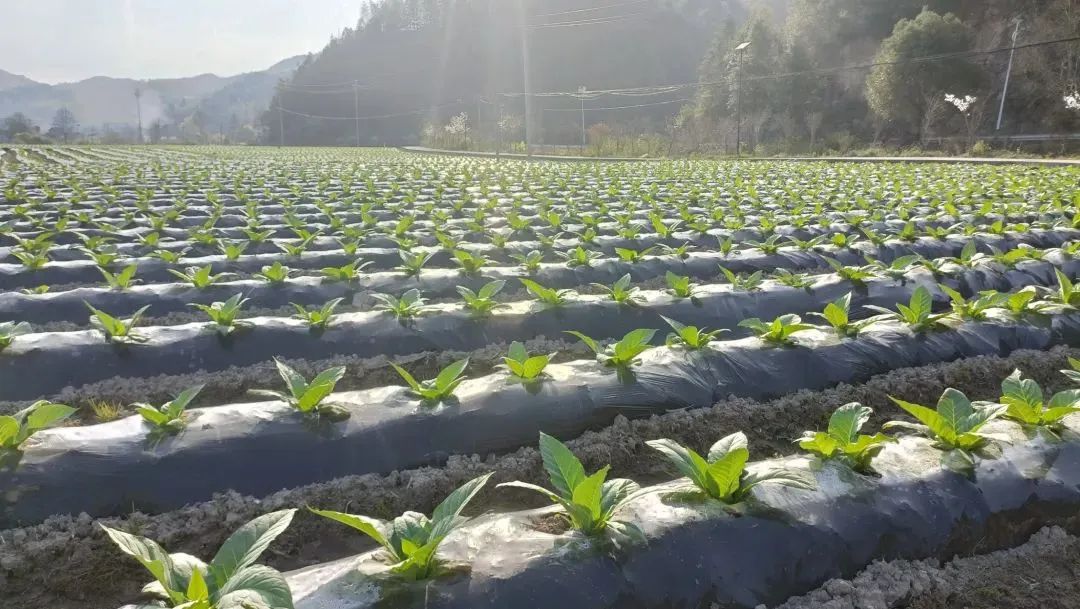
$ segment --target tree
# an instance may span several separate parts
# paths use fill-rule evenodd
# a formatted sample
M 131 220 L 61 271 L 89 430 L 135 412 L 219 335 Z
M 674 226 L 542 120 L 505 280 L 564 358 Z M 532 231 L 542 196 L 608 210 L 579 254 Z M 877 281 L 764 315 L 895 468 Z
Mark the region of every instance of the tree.
M 5 118 L 0 129 L 0 137 L 8 141 L 14 140 L 17 135 L 24 133 L 33 133 L 34 129 L 34 124 L 26 115 L 20 112 L 17 112 Z
M 60 140 L 65 143 L 78 134 L 79 125 L 73 113 L 65 107 L 57 110 L 53 118 L 48 134 L 52 138 Z
M 916 62 L 905 61 L 914 58 L 969 51 L 974 40 L 972 33 L 953 13 L 943 15 L 924 9 L 915 19 L 901 19 L 896 25 L 891 36 L 884 40 L 875 58 L 877 65 L 868 77 L 866 87 L 867 100 L 872 111 L 884 119 L 900 122 L 917 131 L 920 138 L 924 140 L 935 116 L 942 110 L 945 93 L 976 94 L 985 80 L 981 67 L 962 57 Z

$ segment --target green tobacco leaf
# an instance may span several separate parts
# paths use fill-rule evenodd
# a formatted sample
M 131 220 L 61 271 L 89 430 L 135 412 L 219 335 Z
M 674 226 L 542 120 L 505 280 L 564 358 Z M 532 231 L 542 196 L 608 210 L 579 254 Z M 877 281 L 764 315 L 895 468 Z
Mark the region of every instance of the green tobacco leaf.
M 538 355 L 527 359 L 523 365 L 522 376 L 527 379 L 533 379 L 540 375 L 549 363 L 551 356 L 547 355 Z
M 701 456 L 694 451 L 668 439 L 646 441 L 647 445 L 665 455 L 676 467 L 680 473 L 688 478 L 697 486 L 711 495 L 719 492 L 708 471 L 709 465 Z
M 236 530 L 222 545 L 212 560 L 210 564 L 216 583 L 220 587 L 238 571 L 253 564 L 268 546 L 275 539 L 288 528 L 296 511 L 295 509 L 287 509 L 259 516 Z
M 309 508 L 310 511 L 320 516 L 339 522 L 355 529 L 367 535 L 382 546 L 388 546 L 388 541 L 386 537 L 386 532 L 389 526 L 386 522 L 376 519 L 363 516 L 334 511 Z
M 564 497 L 572 497 L 573 491 L 585 478 L 584 468 L 580 462 L 566 446 L 553 437 L 541 432 L 539 445 L 542 458 L 545 468 L 557 493 Z
M 219 591 L 219 598 L 215 609 L 294 609 L 292 593 L 284 577 L 274 569 L 261 565 L 252 565 L 239 570 Z
M 25 431 L 29 433 L 46 428 L 69 417 L 76 412 L 76 409 L 65 405 L 47 402 L 39 402 L 31 407 L 30 411 L 26 418 L 25 426 Z
M 482 489 L 493 474 L 489 473 L 471 480 L 454 491 L 441 502 L 432 513 L 433 526 L 431 532 L 431 539 L 440 539 L 446 536 L 456 524 L 461 512 L 465 507 Z
M 435 385 L 438 389 L 442 390 L 450 388 L 458 377 L 463 373 L 469 362 L 468 357 L 451 364 L 442 370 L 435 379 Z
M 19 435 L 21 427 L 19 421 L 15 418 L 11 416 L 0 416 L 0 447 L 4 447 L 13 448 L 17 447 L 15 441 Z
M 852 402 L 839 407 L 830 417 L 828 428 L 828 433 L 845 444 L 854 441 L 862 427 L 869 419 L 873 410 L 856 402 Z
M 174 567 L 172 559 L 166 551 L 154 541 L 101 525 L 99 525 L 113 542 L 124 553 L 134 558 L 148 570 L 164 589 L 167 594 L 179 592 L 174 572 Z
M 274 361 L 280 375 L 287 385 L 291 394 L 298 399 L 303 395 L 307 388 L 307 383 L 303 376 L 287 365 L 275 357 Z

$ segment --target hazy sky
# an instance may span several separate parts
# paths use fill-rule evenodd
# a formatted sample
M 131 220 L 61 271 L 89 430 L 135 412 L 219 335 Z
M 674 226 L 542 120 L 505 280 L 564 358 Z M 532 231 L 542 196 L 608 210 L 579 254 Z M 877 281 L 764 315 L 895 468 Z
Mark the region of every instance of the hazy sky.
M 179 77 L 209 72 L 225 75 L 263 69 L 289 56 L 321 50 L 331 35 L 357 23 L 360 7 L 371 0 L 0 0 L 4 19 L 0 26 L 0 69 L 47 83 L 74 81 L 98 75 L 137 78 Z

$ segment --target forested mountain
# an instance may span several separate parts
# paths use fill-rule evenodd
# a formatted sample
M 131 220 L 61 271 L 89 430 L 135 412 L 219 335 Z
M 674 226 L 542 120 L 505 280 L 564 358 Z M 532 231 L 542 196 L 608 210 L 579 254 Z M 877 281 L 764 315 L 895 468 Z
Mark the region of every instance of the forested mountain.
M 162 135 L 179 134 L 184 130 L 196 140 L 207 135 L 245 126 L 249 128 L 267 106 L 279 79 L 287 78 L 304 57 L 293 57 L 280 62 L 267 70 L 227 77 L 205 74 L 186 78 L 139 80 L 104 77 L 95 77 L 73 83 L 44 84 L 0 71 L 0 117 L 18 112 L 24 114 L 43 131 L 47 130 L 57 111 L 63 108 L 70 110 L 85 132 L 92 130 L 100 133 L 105 129 L 133 132 L 136 121 L 135 89 L 140 89 L 142 118 L 146 132 Z
M 521 22 L 541 27 L 529 27 L 532 85 L 535 91 L 576 91 L 581 85 L 597 90 L 695 81 L 699 64 L 719 24 L 726 20 L 742 21 L 749 13 L 748 5 L 770 7 L 782 15 L 789 0 L 647 0 L 627 3 L 610 0 L 534 0 L 523 2 L 484 0 L 386 0 L 372 6 L 356 27 L 347 30 L 310 61 L 302 65 L 274 102 L 285 108 L 284 121 L 288 143 L 354 143 L 355 127 L 352 121 L 299 116 L 344 117 L 370 117 L 415 112 L 407 116 L 367 119 L 361 125 L 363 144 L 416 142 L 426 122 L 442 125 L 452 115 L 467 111 L 471 123 L 489 130 L 497 117 L 521 118 L 523 85 Z M 575 99 L 536 98 L 536 113 L 543 140 L 556 141 L 580 130 L 580 118 L 553 109 L 579 107 Z M 264 119 L 270 141 L 279 139 L 277 112 L 268 112 Z M 635 121 L 664 116 L 678 105 L 627 115 Z M 560 24 L 599 20 L 605 23 L 564 26 Z M 610 98 L 614 105 L 633 105 L 624 98 Z M 615 5 L 614 9 L 592 11 L 588 9 Z M 355 99 L 352 82 L 359 83 Z
M 1020 18 L 1019 45 L 1080 35 L 1080 0 L 522 0 L 384 0 L 371 6 L 356 26 L 345 30 L 284 83 L 262 120 L 267 142 L 281 142 L 280 124 L 288 144 L 354 144 L 358 117 L 361 144 L 409 144 L 447 128 L 520 141 L 524 122 L 522 24 L 529 24 L 535 142 L 571 144 L 581 141 L 580 99 L 551 93 L 653 87 L 690 83 L 685 87 L 642 89 L 586 97 L 587 123 L 618 134 L 658 134 L 692 150 L 730 148 L 735 131 L 739 42 L 751 42 L 743 58 L 744 143 L 752 146 L 849 148 L 859 142 L 926 143 L 938 136 L 961 137 L 993 130 L 1008 52 L 970 54 L 970 49 L 1001 49 L 1009 45 L 1016 18 Z M 1078 113 L 1064 107 L 1062 96 L 1080 82 L 1080 43 L 1072 42 L 1017 50 L 1002 132 L 1019 133 L 1080 130 Z M 976 98 L 963 113 L 944 102 L 945 92 Z M 944 59 L 908 66 L 907 59 L 942 54 Z M 468 120 L 447 124 L 463 111 Z

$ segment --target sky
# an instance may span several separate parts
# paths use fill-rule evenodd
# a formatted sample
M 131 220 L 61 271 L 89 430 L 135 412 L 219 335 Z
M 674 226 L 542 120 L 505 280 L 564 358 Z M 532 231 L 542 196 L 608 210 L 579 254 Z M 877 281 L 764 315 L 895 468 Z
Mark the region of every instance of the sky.
M 46 83 L 69 82 L 99 75 L 130 78 L 172 78 L 211 72 L 223 76 L 264 69 L 285 58 L 322 49 L 332 35 L 358 22 L 360 7 L 371 0 L 2 0 L 4 20 L 0 25 L 0 69 Z

